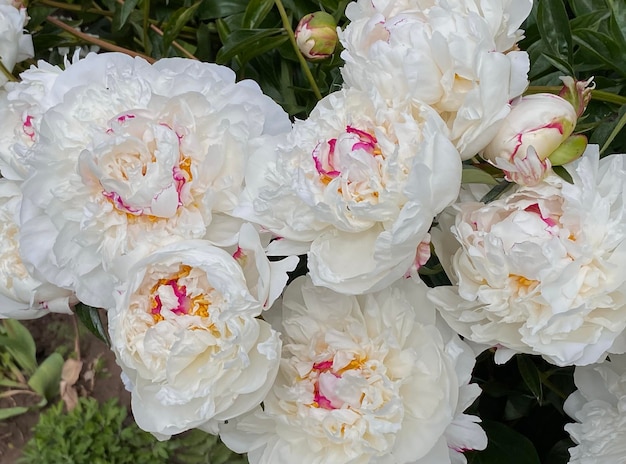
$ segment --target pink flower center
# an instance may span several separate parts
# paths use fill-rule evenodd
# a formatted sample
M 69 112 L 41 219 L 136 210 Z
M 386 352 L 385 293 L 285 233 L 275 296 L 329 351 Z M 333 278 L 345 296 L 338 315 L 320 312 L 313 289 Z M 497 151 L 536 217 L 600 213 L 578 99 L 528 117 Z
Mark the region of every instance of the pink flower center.
M 209 316 L 208 309 L 211 303 L 204 294 L 197 295 L 193 297 L 188 295 L 187 286 L 178 282 L 190 274 L 192 267 L 185 265 L 181 265 L 178 273 L 168 278 L 159 279 L 156 284 L 150 290 L 151 298 L 150 312 L 155 322 L 159 322 L 165 319 L 161 313 L 163 309 L 163 302 L 158 292 L 164 287 L 169 287 L 176 298 L 177 302 L 175 306 L 168 308 L 170 312 L 176 315 L 183 315 L 187 314 L 205 317 Z
M 35 137 L 35 130 L 32 121 L 33 121 L 33 117 L 29 115 L 28 115 L 25 120 L 23 124 L 23 130 L 24 134 L 28 136 L 31 140 L 32 141 L 34 141 Z
M 337 137 L 318 144 L 311 154 L 321 181 L 324 185 L 328 185 L 332 180 L 341 175 L 341 171 L 338 169 L 336 157 Z M 375 136 L 367 132 L 355 128 L 347 125 L 344 137 L 347 133 L 352 141 L 351 151 L 361 150 L 365 151 L 373 156 L 377 156 L 383 154 L 377 144 L 377 140 Z
M 314 364 L 309 375 L 313 379 L 314 393 L 314 401 L 310 406 L 330 410 L 339 409 L 344 405 L 344 401 L 339 397 L 338 392 L 339 387 L 343 375 L 346 371 L 360 368 L 363 364 L 365 360 L 353 360 L 346 366 L 336 371 L 333 370 L 333 360 L 326 360 Z
M 525 211 L 535 213 L 539 215 L 542 220 L 547 226 L 552 227 L 558 226 L 558 222 L 552 218 L 548 216 L 547 218 L 543 216 L 539 206 L 537 203 L 535 203 L 525 208 Z

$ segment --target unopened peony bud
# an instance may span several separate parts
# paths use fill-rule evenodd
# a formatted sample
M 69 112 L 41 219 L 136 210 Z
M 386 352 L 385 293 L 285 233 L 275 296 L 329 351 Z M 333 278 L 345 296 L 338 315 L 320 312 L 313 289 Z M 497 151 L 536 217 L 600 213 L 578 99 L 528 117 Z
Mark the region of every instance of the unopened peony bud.
M 327 58 L 334 52 L 338 39 L 336 23 L 332 15 L 325 12 L 319 11 L 319 12 L 308 14 L 301 19 L 296 29 L 295 34 L 298 47 L 304 57 L 310 60 L 319 60 Z
M 579 138 L 567 143 L 561 152 L 555 153 L 570 137 L 575 127 L 578 116 L 575 108 L 565 99 L 553 94 L 535 94 L 517 99 L 499 131 L 482 153 L 484 158 L 504 170 L 508 178 L 516 179 L 515 182 L 531 185 L 541 180 L 551 165 L 559 165 L 577 158 L 584 150 L 586 143 Z M 522 164 L 532 164 L 533 169 L 521 169 Z M 525 180 L 520 180 L 527 177 L 523 171 L 532 171 L 533 175 Z M 538 173 L 536 168 L 541 164 L 544 173 Z
M 595 87 L 595 84 L 592 77 L 585 81 L 577 81 L 570 76 L 560 77 L 564 85 L 562 89 L 558 95 L 569 102 L 574 108 L 577 113 L 578 117 L 580 117 L 591 99 L 592 91 Z

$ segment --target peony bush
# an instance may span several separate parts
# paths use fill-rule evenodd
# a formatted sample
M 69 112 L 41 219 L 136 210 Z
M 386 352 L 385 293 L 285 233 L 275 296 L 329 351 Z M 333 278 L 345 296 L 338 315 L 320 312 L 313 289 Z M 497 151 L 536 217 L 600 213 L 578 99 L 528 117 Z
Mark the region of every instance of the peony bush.
M 109 333 L 99 333 L 115 353 L 137 425 L 162 440 L 195 428 L 217 436 L 235 453 L 245 453 L 250 463 L 410 464 L 621 462 L 626 456 L 614 442 L 626 433 L 620 402 L 621 357 L 626 351 L 626 145 L 623 110 L 626 69 L 616 53 L 626 39 L 623 11 L 617 2 L 445 0 L 322 2 L 323 8 L 312 2 L 172 2 L 160 9 L 146 2 L 103 2 L 79 11 L 71 3 L 40 1 L 31 5 L 0 4 L 0 116 L 0 233 L 0 318 L 29 319 L 60 311 L 95 318 L 103 308 Z

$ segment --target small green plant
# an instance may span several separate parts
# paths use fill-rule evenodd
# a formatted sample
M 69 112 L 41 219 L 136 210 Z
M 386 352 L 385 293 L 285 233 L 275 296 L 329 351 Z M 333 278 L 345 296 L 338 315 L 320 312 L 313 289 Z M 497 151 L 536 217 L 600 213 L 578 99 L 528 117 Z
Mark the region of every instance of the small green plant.
M 65 414 L 62 401 L 52 406 L 40 415 L 39 421 L 34 430 L 34 435 L 26 445 L 20 462 L 27 464 L 49 464 L 56 463 L 79 464 L 144 464 L 168 463 L 168 447 L 166 442 L 158 442 L 149 434 L 138 429 L 135 424 L 128 426 L 123 425 L 127 415 L 126 409 L 118 404 L 116 400 L 110 400 L 102 405 L 92 398 L 80 398 L 76 408 Z
M 64 360 L 60 353 L 53 353 L 40 364 L 37 363 L 35 341 L 26 327 L 16 320 L 7 319 L 0 322 L 0 398 L 24 394 L 39 397 L 36 407 L 42 407 L 59 394 L 59 385 L 61 378 Z M 25 406 L 16 406 L 14 407 L 0 409 L 0 421 L 26 412 L 30 409 Z
M 217 438 L 197 430 L 184 434 L 169 441 L 160 442 L 150 434 L 139 429 L 135 423 L 127 421 L 127 410 L 113 399 L 101 405 L 95 399 L 81 397 L 75 409 L 66 413 L 62 402 L 52 406 L 40 415 L 39 422 L 35 427 L 33 436 L 24 448 L 20 464 L 202 464 L 245 463 L 246 459 L 229 451 Z

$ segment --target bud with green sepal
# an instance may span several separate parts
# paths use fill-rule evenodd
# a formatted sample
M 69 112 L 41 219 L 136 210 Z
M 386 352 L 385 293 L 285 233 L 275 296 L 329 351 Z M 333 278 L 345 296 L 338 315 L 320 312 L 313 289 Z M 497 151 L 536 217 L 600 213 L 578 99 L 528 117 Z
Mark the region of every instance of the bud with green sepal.
M 319 11 L 305 16 L 301 19 L 295 31 L 296 41 L 299 49 L 305 58 L 312 60 L 321 60 L 330 57 L 333 53 L 338 42 L 337 26 L 333 16 L 325 12 Z

